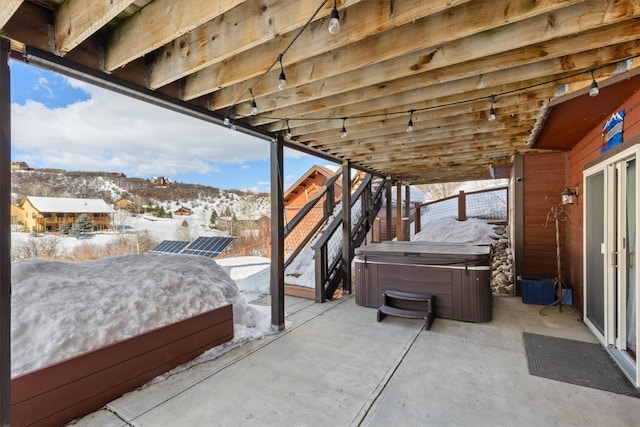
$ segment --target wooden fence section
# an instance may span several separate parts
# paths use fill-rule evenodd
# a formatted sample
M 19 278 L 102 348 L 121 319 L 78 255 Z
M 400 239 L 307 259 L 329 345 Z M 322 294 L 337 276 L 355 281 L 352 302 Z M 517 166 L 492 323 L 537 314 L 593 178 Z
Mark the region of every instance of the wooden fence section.
M 95 411 L 121 395 L 142 385 L 159 375 L 193 359 L 209 349 L 233 339 L 233 306 L 228 304 L 205 313 L 131 338 L 14 378 L 11 382 L 12 426 L 58 426 Z

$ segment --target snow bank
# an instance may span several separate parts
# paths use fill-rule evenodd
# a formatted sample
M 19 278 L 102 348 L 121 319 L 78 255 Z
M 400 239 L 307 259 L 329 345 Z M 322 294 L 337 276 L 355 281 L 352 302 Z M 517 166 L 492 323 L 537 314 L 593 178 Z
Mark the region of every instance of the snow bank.
M 114 257 L 76 263 L 59 261 L 27 260 L 12 264 L 12 377 L 65 359 L 216 308 L 227 303 L 233 304 L 234 320 L 234 345 L 272 333 L 268 314 L 246 303 L 243 299 L 236 284 L 216 262 L 204 257 L 180 255 L 143 254 Z
M 495 231 L 495 227 L 480 219 L 473 218 L 469 218 L 465 221 L 459 221 L 452 217 L 445 217 L 430 222 L 424 225 L 424 229 L 410 238 L 414 241 L 445 242 L 454 243 L 470 243 L 483 245 L 494 243 L 497 238 Z

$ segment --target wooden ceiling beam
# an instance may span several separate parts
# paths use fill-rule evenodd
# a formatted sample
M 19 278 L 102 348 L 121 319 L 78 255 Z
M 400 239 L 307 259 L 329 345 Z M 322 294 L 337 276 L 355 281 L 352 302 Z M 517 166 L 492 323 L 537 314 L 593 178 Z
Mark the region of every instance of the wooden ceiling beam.
M 329 34 L 325 20 L 317 21 L 309 25 L 287 52 L 283 59 L 284 65 L 288 67 L 295 63 L 308 61 L 310 57 L 333 51 L 339 52 L 346 57 L 340 61 L 354 64 L 353 68 L 358 68 L 362 61 L 373 61 L 371 50 L 363 51 L 357 48 L 348 48 L 351 45 L 357 46 L 362 39 L 377 40 L 380 48 L 375 56 L 387 51 L 398 56 L 403 53 L 398 47 L 401 43 L 394 43 L 390 47 L 387 38 L 380 38 L 380 33 L 398 28 L 422 18 L 432 16 L 449 11 L 452 6 L 450 0 L 435 0 L 426 2 L 422 0 L 397 0 L 393 2 L 382 0 L 369 0 L 354 5 L 346 9 L 341 8 L 341 29 L 339 35 Z M 236 84 L 241 84 L 229 96 L 234 101 L 247 92 L 246 80 L 261 76 L 285 49 L 294 35 L 290 34 L 263 44 L 258 48 L 249 50 L 226 61 L 218 62 L 185 78 L 184 97 L 188 100 Z M 273 71 L 274 90 L 277 90 L 279 71 Z M 462 6 L 471 0 L 459 0 L 455 6 Z M 312 79 L 315 69 L 308 69 L 308 78 Z M 329 67 L 339 62 L 336 57 L 333 62 L 323 65 Z M 418 34 L 414 34 L 411 44 L 415 46 Z M 359 25 L 364 21 L 368 25 Z
M 462 104 L 450 105 L 424 110 L 418 110 L 413 114 L 417 127 L 419 122 L 436 125 L 441 124 L 441 120 L 464 120 L 469 117 L 487 117 L 488 102 L 483 99 L 478 101 Z M 496 110 L 501 116 L 505 114 L 515 115 L 533 111 L 539 111 L 542 104 L 540 100 L 527 100 L 518 94 L 500 97 L 500 104 Z M 327 129 L 323 122 L 312 122 L 298 126 L 298 120 L 290 123 L 292 134 L 297 137 L 300 142 L 331 137 L 335 135 L 335 129 Z M 350 124 L 350 128 L 367 130 L 384 127 L 393 120 L 408 119 L 408 111 L 402 114 L 384 117 L 384 111 L 377 111 L 371 112 L 380 116 L 374 116 L 360 117 L 355 124 Z M 430 107 L 425 104 L 419 104 L 418 107 Z
M 517 127 L 522 124 L 536 119 L 539 113 L 539 109 L 526 112 L 521 112 L 512 116 L 505 109 L 496 109 L 496 123 L 488 123 L 485 112 L 479 112 L 429 119 L 424 120 L 415 113 L 413 117 L 413 132 L 406 132 L 409 114 L 401 117 L 390 118 L 382 123 L 378 122 L 372 123 L 360 124 L 348 127 L 349 137 L 358 145 L 370 138 L 394 137 L 419 138 L 423 135 L 434 135 L 446 133 L 453 129 L 459 129 L 464 126 L 479 129 L 486 127 L 494 131 L 506 127 Z M 334 130 L 315 134 L 304 134 L 305 141 L 315 141 L 322 140 L 323 144 L 344 146 L 344 140 Z
M 599 8 L 594 8 L 589 4 L 579 4 L 554 12 L 555 26 L 549 31 L 548 16 L 538 16 L 498 28 L 491 32 L 476 34 L 465 38 L 452 40 L 435 47 L 430 47 L 396 58 L 372 64 L 370 57 L 363 58 L 358 64 L 360 68 L 354 70 L 354 57 L 363 50 L 357 43 L 344 48 L 286 68 L 287 78 L 294 82 L 303 81 L 307 83 L 279 92 L 276 83 L 279 76 L 274 72 L 254 86 L 254 93 L 263 111 L 271 111 L 353 90 L 354 85 L 361 87 L 385 86 L 387 81 L 418 75 L 430 82 L 441 83 L 475 75 L 479 70 L 494 71 L 570 54 L 579 46 L 581 50 L 593 49 L 609 44 L 613 37 L 623 37 L 627 40 L 635 39 L 633 33 L 624 29 L 616 30 L 612 24 L 629 18 L 621 16 L 613 16 L 611 21 L 603 19 L 605 11 L 602 3 Z M 236 85 L 212 94 L 211 109 L 221 109 L 233 104 L 246 91 L 246 87 Z M 595 28 L 606 25 L 609 30 L 606 34 L 596 33 L 591 36 L 575 35 L 586 28 Z M 238 106 L 237 114 L 247 114 L 249 105 Z M 535 45 L 531 45 L 531 33 L 540 34 Z M 309 75 L 306 69 L 313 69 L 313 76 Z M 454 65 L 461 65 L 455 68 L 446 68 Z M 371 43 L 367 39 L 362 44 Z
M 357 102 L 332 110 L 327 110 L 308 118 L 321 123 L 320 129 L 324 126 L 326 130 L 335 129 L 338 133 L 342 124 L 340 117 L 348 118 L 346 124 L 358 122 L 357 116 L 371 116 L 380 112 L 380 118 L 385 117 L 385 112 L 389 115 L 404 111 L 403 115 L 412 108 L 426 108 L 465 103 L 484 103 L 484 111 L 486 115 L 490 106 L 489 98 L 492 93 L 509 93 L 521 91 L 518 95 L 523 102 L 538 99 L 548 99 L 554 95 L 556 83 L 546 83 L 540 79 L 530 81 L 517 81 L 497 87 L 480 87 L 474 90 L 472 86 L 478 86 L 476 82 L 470 81 L 459 81 L 460 86 L 448 85 L 449 93 L 439 98 L 432 98 L 435 88 L 424 88 L 375 99 L 366 99 L 361 102 Z M 501 106 L 501 98 L 497 97 L 495 103 L 496 107 Z M 586 74 L 583 78 L 587 78 Z M 301 119 L 305 119 L 304 115 Z
M 324 145 L 315 147 L 336 156 L 356 158 L 406 152 L 419 153 L 424 150 L 428 150 L 430 154 L 442 151 L 442 155 L 449 153 L 455 153 L 459 150 L 481 150 L 489 144 L 513 144 L 525 146 L 523 140 L 526 136 L 526 132 L 513 130 L 496 133 L 479 131 L 475 132 L 471 128 L 452 135 L 432 135 L 427 137 L 411 139 L 371 139 L 364 141 L 356 146 L 332 146 Z
M 206 0 L 155 0 L 140 10 L 113 30 L 109 36 L 105 52 L 105 68 L 110 71 L 120 67 L 155 50 L 201 25 L 241 4 L 244 0 L 220 0 L 213 2 Z
M 407 105 L 420 102 L 427 96 L 435 98 L 484 90 L 487 97 L 491 94 L 499 95 L 515 89 L 503 89 L 510 86 L 514 86 L 524 80 L 530 85 L 543 85 L 546 81 L 556 84 L 580 81 L 590 82 L 591 76 L 585 71 L 606 64 L 614 63 L 640 54 L 640 46 L 635 38 L 632 41 L 557 58 L 481 74 L 448 82 L 424 87 L 418 84 L 428 85 L 428 82 L 421 83 L 421 75 L 389 82 L 382 90 L 375 87 L 363 88 L 299 105 L 279 111 L 266 112 L 266 119 L 258 117 L 253 120 L 257 126 L 274 120 L 274 117 L 302 117 L 298 113 L 304 113 L 308 115 L 321 113 L 330 114 L 333 108 L 340 111 L 344 105 L 353 110 L 349 112 L 334 113 L 333 117 L 347 117 L 367 114 L 367 108 L 385 109 L 390 103 L 397 106 L 398 98 Z M 364 107 L 356 112 L 355 105 Z M 359 100 L 358 104 L 354 104 L 354 100 Z M 325 107 L 331 105 L 331 110 Z
M 18 9 L 22 4 L 24 0 L 0 0 L 0 29 L 2 29 L 5 25 L 12 17 Z
M 318 7 L 317 2 L 292 2 L 288 0 L 249 0 L 219 16 L 164 46 L 154 55 L 149 64 L 151 88 L 157 88 L 210 66 L 219 63 L 279 37 L 280 43 L 288 43 L 313 15 Z M 333 6 L 333 2 L 328 2 L 317 15 L 313 21 L 323 19 L 329 15 Z M 363 0 L 344 0 L 342 8 L 347 5 L 352 6 Z M 243 32 L 242 37 L 238 37 L 239 27 Z M 197 97 L 189 94 L 189 99 Z
M 55 49 L 57 54 L 63 56 L 95 33 L 132 4 L 136 0 L 113 0 L 109 1 L 99 0 L 67 0 L 54 12 Z
M 421 141 L 414 144 L 409 143 L 397 144 L 378 144 L 376 148 L 371 148 L 370 151 L 358 150 L 354 149 L 351 153 L 346 153 L 336 150 L 326 150 L 334 155 L 342 157 L 348 157 L 357 161 L 372 160 L 380 156 L 406 156 L 409 151 L 411 158 L 419 159 L 441 157 L 449 157 L 460 154 L 471 153 L 485 152 L 499 148 L 502 150 L 511 150 L 515 148 L 528 148 L 521 142 L 521 138 L 517 135 L 506 135 L 498 140 L 494 137 L 484 136 L 480 136 L 474 137 L 469 135 L 450 141 L 446 139 L 433 140 L 429 142 Z

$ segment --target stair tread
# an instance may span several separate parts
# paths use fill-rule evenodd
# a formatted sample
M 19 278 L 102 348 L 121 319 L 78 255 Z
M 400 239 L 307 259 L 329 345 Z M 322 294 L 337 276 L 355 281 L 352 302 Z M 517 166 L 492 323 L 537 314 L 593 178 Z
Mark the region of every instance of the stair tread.
M 432 313 L 428 311 L 416 310 L 410 310 L 393 307 L 386 305 L 381 305 L 378 310 L 386 315 L 390 315 L 398 317 L 412 318 L 416 318 L 425 319 Z
M 388 290 L 385 292 L 385 296 L 392 298 L 407 300 L 416 301 L 428 301 L 432 299 L 433 295 L 429 294 L 425 294 L 410 292 L 401 291 L 393 290 Z

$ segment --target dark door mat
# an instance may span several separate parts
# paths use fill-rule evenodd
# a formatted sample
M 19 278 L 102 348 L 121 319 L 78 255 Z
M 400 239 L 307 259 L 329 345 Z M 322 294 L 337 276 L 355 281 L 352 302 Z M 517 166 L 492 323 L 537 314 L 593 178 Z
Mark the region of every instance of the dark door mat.
M 528 362 L 529 374 L 559 381 L 639 398 L 640 394 L 634 387 L 602 346 L 597 344 L 523 332 L 523 338 Z

